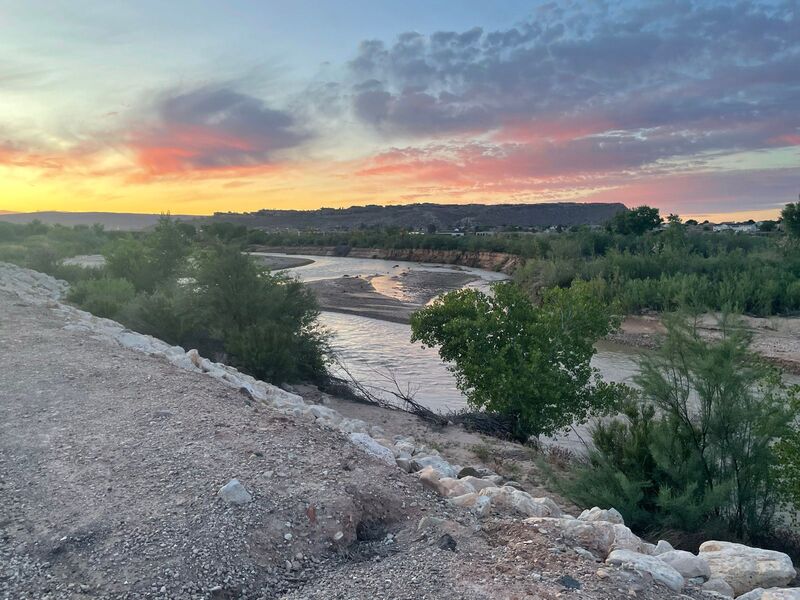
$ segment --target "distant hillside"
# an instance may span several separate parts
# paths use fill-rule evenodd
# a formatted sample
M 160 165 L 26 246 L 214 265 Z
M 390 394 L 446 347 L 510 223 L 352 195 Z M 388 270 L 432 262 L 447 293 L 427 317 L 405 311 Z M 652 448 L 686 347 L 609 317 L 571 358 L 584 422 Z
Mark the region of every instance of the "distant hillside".
M 129 231 L 146 229 L 155 225 L 161 215 L 152 214 L 113 213 L 103 212 L 69 212 L 47 211 L 43 212 L 0 214 L 0 221 L 16 223 L 27 223 L 37 220 L 47 224 L 59 224 L 67 226 L 101 224 L 108 230 L 124 230 Z M 174 218 L 185 220 L 193 220 L 199 218 L 194 216 L 173 215 Z
M 551 203 L 547 204 L 451 205 L 426 203 L 421 204 L 382 206 L 371 205 L 337 209 L 326 208 L 308 211 L 290 210 L 262 210 L 252 213 L 216 213 L 212 219 L 218 221 L 227 221 L 270 230 L 303 229 L 316 229 L 326 231 L 345 230 L 376 226 L 384 227 L 393 226 L 409 229 L 426 229 L 431 223 L 441 231 L 474 226 L 491 227 L 515 226 L 525 227 L 568 226 L 582 224 L 601 224 L 626 207 L 620 203 Z M 141 230 L 154 226 L 161 216 L 157 214 L 144 214 L 97 212 L 68 212 L 49 211 L 28 213 L 0 213 L 0 221 L 26 223 L 36 220 L 49 224 L 76 225 L 102 224 L 107 230 Z M 202 221 L 210 217 L 179 215 L 171 215 L 181 220 Z
M 212 219 L 233 222 L 269 230 L 299 229 L 344 230 L 375 226 L 394 226 L 410 229 L 424 229 L 432 223 L 440 230 L 477 226 L 491 227 L 518 226 L 522 227 L 567 226 L 583 224 L 601 224 L 626 207 L 620 203 L 553 203 L 543 204 L 453 205 L 424 203 L 420 204 L 383 206 L 374 205 L 358 206 L 341 209 L 322 209 L 310 211 L 282 210 L 263 210 L 253 213 L 217 213 Z

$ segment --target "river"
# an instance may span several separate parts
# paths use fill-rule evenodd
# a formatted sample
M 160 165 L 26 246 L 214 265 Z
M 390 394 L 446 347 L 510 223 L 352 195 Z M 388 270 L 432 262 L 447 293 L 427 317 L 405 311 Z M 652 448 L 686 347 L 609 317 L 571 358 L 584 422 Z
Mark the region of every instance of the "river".
M 378 388 L 393 387 L 388 376 L 394 378 L 404 391 L 408 389 L 415 391 L 415 400 L 435 410 L 445 412 L 461 409 L 466 406 L 464 397 L 456 387 L 454 378 L 440 358 L 436 349 L 423 347 L 410 341 L 411 333 L 409 325 L 346 314 L 322 312 L 319 320 L 333 335 L 332 344 L 339 358 L 359 381 Z M 484 270 L 457 266 L 357 258 L 308 256 L 298 255 L 315 262 L 308 265 L 285 270 L 303 281 L 338 278 L 344 276 L 380 276 L 372 281 L 381 293 L 398 297 L 404 295 L 393 277 L 408 269 L 468 272 L 479 278 L 467 286 L 485 290 L 494 282 L 508 278 L 505 274 Z M 628 347 L 602 342 L 592 362 L 607 381 L 627 382 L 635 374 L 638 352 Z

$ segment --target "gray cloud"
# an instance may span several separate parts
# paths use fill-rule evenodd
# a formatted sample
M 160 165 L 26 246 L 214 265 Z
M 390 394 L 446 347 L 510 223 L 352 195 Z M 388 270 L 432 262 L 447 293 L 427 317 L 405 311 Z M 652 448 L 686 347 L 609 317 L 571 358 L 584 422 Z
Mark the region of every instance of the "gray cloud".
M 576 118 L 595 127 L 584 134 L 621 130 L 644 135 L 683 137 L 680 143 L 662 145 L 665 152 L 694 148 L 737 150 L 769 147 L 780 134 L 800 132 L 800 15 L 795 0 L 732 3 L 694 0 L 660 0 L 637 6 L 624 3 L 559 4 L 538 11 L 530 21 L 504 31 L 437 32 L 428 36 L 413 33 L 401 34 L 391 46 L 376 40 L 362 42 L 349 66 L 348 98 L 356 118 L 385 135 L 429 137 L 491 132 L 529 124 L 533 130 L 543 122 L 562 122 L 566 132 Z
M 298 146 L 310 137 L 309 133 L 301 131 L 290 112 L 269 108 L 262 100 L 223 86 L 208 86 L 186 91 L 170 91 L 159 95 L 152 108 L 153 116 L 143 131 L 134 131 L 132 144 L 151 171 L 164 172 L 179 170 L 247 166 L 272 162 L 277 152 Z

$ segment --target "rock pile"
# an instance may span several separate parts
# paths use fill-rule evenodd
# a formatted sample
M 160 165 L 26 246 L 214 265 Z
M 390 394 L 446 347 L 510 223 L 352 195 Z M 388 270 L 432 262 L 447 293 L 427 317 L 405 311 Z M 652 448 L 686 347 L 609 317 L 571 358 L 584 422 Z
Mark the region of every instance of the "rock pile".
M 534 497 L 487 469 L 452 465 L 435 451 L 419 444 L 411 437 L 399 436 L 392 440 L 386 439 L 384 431 L 359 419 L 348 419 L 327 406 L 306 403 L 302 397 L 242 373 L 232 367 L 203 358 L 197 353 L 127 329 L 115 321 L 102 319 L 59 301 L 69 286 L 47 275 L 0 262 L 0 290 L 15 294 L 22 302 L 48 306 L 65 318 L 65 329 L 85 332 L 90 335 L 115 341 L 124 347 L 163 358 L 180 368 L 205 374 L 284 414 L 344 433 L 352 443 L 373 458 L 394 465 L 409 473 L 417 473 L 422 485 L 457 507 L 470 511 L 482 520 L 494 512 L 519 517 L 532 533 L 557 535 L 580 554 L 596 561 L 647 574 L 655 581 L 677 592 L 689 584 L 720 596 L 745 600 L 800 600 L 800 588 L 783 588 L 797 576 L 791 560 L 786 554 L 726 542 L 706 541 L 697 555 L 675 550 L 663 539 L 655 545 L 643 541 L 625 525 L 622 515 L 614 509 L 591 508 L 576 517 L 564 514 L 550 498 Z M 233 480 L 219 491 L 220 497 L 234 505 L 251 501 L 250 493 L 237 481 Z

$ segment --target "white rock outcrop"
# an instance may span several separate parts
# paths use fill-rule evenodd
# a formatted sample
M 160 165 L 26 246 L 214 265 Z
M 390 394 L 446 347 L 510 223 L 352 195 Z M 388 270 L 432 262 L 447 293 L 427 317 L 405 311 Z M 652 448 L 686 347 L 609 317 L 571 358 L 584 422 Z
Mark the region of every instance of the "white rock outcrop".
M 396 464 L 394 453 L 387 447 L 380 444 L 367 433 L 350 433 L 349 438 L 352 443 L 363 450 L 368 454 L 392 466 Z
M 592 522 L 595 521 L 604 521 L 624 525 L 624 520 L 621 514 L 614 508 L 606 509 L 602 509 L 598 507 L 593 507 L 593 508 L 585 510 L 577 517 L 579 520 Z
M 706 580 L 710 579 L 711 575 L 710 568 L 706 560 L 689 552 L 680 550 L 672 550 L 658 555 L 657 558 L 668 564 L 680 572 L 683 577 L 687 579 L 700 577 Z
M 706 560 L 710 568 L 711 576 L 721 578 L 733 588 L 736 597 L 759 588 L 771 588 L 785 586 L 796 577 L 796 572 L 789 556 L 784 553 L 750 547 L 736 543 L 717 541 L 707 541 L 700 546 L 699 556 Z
M 656 557 L 635 552 L 628 550 L 613 550 L 606 560 L 605 563 L 649 574 L 653 577 L 653 580 L 663 585 L 676 592 L 681 590 L 685 584 L 684 577 L 675 569 L 663 561 Z

